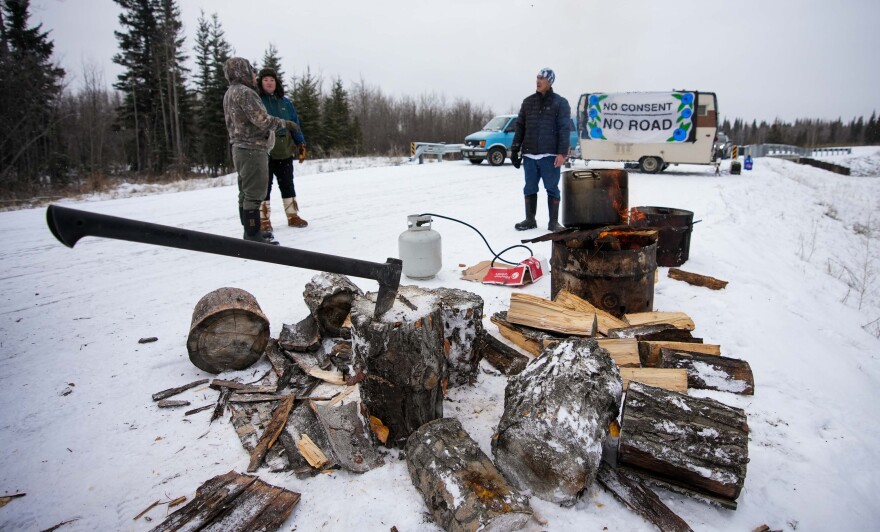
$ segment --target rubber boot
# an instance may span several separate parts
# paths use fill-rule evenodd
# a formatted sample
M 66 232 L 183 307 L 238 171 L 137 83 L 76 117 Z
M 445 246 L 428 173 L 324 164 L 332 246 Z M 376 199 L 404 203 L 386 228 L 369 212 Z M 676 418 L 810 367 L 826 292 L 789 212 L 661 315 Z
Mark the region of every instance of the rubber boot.
M 270 201 L 266 200 L 261 203 L 259 211 L 260 215 L 260 229 L 263 233 L 265 237 L 273 238 L 273 228 L 271 222 L 271 208 Z
M 548 196 L 548 205 L 549 217 L 548 230 L 553 231 L 558 231 L 564 229 L 562 225 L 558 223 L 558 215 L 559 211 L 560 199 Z
M 244 229 L 244 233 L 243 238 L 248 241 L 256 242 L 274 245 L 278 245 L 279 243 L 270 237 L 266 237 L 260 229 L 260 214 L 258 209 L 251 210 L 243 209 Z
M 298 214 L 298 205 L 294 196 L 290 198 L 283 198 L 285 211 L 288 221 L 289 226 L 301 228 L 308 226 L 308 222 L 301 218 Z
M 537 209 L 537 194 L 524 196 L 526 218 L 522 221 L 516 224 L 515 225 L 515 229 L 520 231 L 537 228 L 537 225 L 535 217 Z

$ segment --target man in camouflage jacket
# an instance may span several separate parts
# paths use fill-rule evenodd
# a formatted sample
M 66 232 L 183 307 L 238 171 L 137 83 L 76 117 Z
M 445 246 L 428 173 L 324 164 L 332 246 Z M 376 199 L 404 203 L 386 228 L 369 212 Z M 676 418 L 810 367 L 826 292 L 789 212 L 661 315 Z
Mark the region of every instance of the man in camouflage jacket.
M 233 155 L 233 160 L 238 176 L 239 197 L 238 201 L 241 222 L 244 227 L 244 239 L 271 244 L 279 244 L 260 232 L 260 221 L 259 208 L 266 195 L 269 176 L 267 151 L 274 145 L 274 131 L 279 128 L 286 128 L 295 132 L 300 131 L 296 123 L 269 115 L 256 91 L 256 73 L 246 58 L 234 57 L 227 60 L 224 66 L 224 74 L 230 85 L 225 94 L 223 102 L 225 119 Z

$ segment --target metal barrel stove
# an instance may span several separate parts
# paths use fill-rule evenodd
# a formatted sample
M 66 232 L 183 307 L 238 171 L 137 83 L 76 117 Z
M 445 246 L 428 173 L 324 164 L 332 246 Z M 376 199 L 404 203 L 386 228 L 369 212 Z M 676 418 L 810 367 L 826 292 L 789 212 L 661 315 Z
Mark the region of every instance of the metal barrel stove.
M 688 260 L 691 237 L 694 223 L 693 219 L 694 213 L 686 210 L 674 208 L 650 206 L 640 206 L 631 208 L 630 217 L 630 226 L 638 228 L 649 228 L 656 229 L 659 234 L 657 253 L 657 265 L 667 267 L 680 266 Z

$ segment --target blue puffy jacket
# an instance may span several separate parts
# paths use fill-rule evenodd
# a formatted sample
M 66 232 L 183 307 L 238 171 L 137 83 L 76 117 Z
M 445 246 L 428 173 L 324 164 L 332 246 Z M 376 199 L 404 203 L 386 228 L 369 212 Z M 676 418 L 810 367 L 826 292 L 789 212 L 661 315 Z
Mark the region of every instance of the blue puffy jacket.
M 522 154 L 557 154 L 568 155 L 570 143 L 570 107 L 567 100 L 553 92 L 552 87 L 545 95 L 537 91 L 523 100 L 515 128 L 515 133 L 512 145 L 512 150 L 519 146 Z

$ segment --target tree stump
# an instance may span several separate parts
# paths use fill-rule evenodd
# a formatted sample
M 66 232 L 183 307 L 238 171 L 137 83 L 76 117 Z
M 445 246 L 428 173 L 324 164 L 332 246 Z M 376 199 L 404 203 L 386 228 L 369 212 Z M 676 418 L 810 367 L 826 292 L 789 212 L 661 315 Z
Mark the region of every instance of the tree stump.
M 376 293 L 356 298 L 351 308 L 353 360 L 355 373 L 362 372 L 366 375 L 360 383 L 361 398 L 369 413 L 383 422 L 390 430 L 387 445 L 401 448 L 409 435 L 423 424 L 443 416 L 443 399 L 447 376 L 447 363 L 443 347 L 443 325 L 439 297 L 426 290 L 413 286 L 402 286 L 391 309 L 377 319 L 373 317 Z
M 316 322 L 322 338 L 340 337 L 349 338 L 350 334 L 349 330 L 343 326 L 355 297 L 364 293 L 345 275 L 323 272 L 314 276 L 305 286 L 303 295 L 304 300 Z
M 522 489 L 529 489 L 540 498 L 566 506 L 575 504 L 580 494 L 594 482 L 601 457 L 602 445 L 610 423 L 617 418 L 622 394 L 622 383 L 619 371 L 607 352 L 591 339 L 569 339 L 549 347 L 518 375 L 511 377 L 506 388 L 504 412 L 491 445 L 496 464 L 510 482 Z
M 728 406 L 711 399 L 696 398 L 631 381 L 628 389 L 622 417 L 617 463 L 629 467 L 637 473 L 683 487 L 714 498 L 733 508 L 744 483 L 748 458 L 748 428 L 745 412 L 741 409 Z
M 205 371 L 216 374 L 228 370 L 239 370 L 247 368 L 261 357 L 269 341 L 269 321 L 261 310 L 255 298 L 249 293 L 238 288 L 224 287 L 211 292 L 202 297 L 196 305 L 193 314 L 187 345 L 190 360 L 197 367 Z
M 484 301 L 479 295 L 459 289 L 441 288 L 433 291 L 440 297 L 444 332 L 444 351 L 448 362 L 449 374 L 449 385 L 454 386 L 474 383 L 479 372 L 480 350 L 479 339 L 483 331 L 482 321 Z
M 511 486 L 455 418 L 444 418 L 427 423 L 411 434 L 405 446 L 407 465 L 413 484 L 422 495 L 437 524 L 447 531 L 499 530 L 504 531 L 519 529 L 527 523 L 532 513 L 528 499 Z

